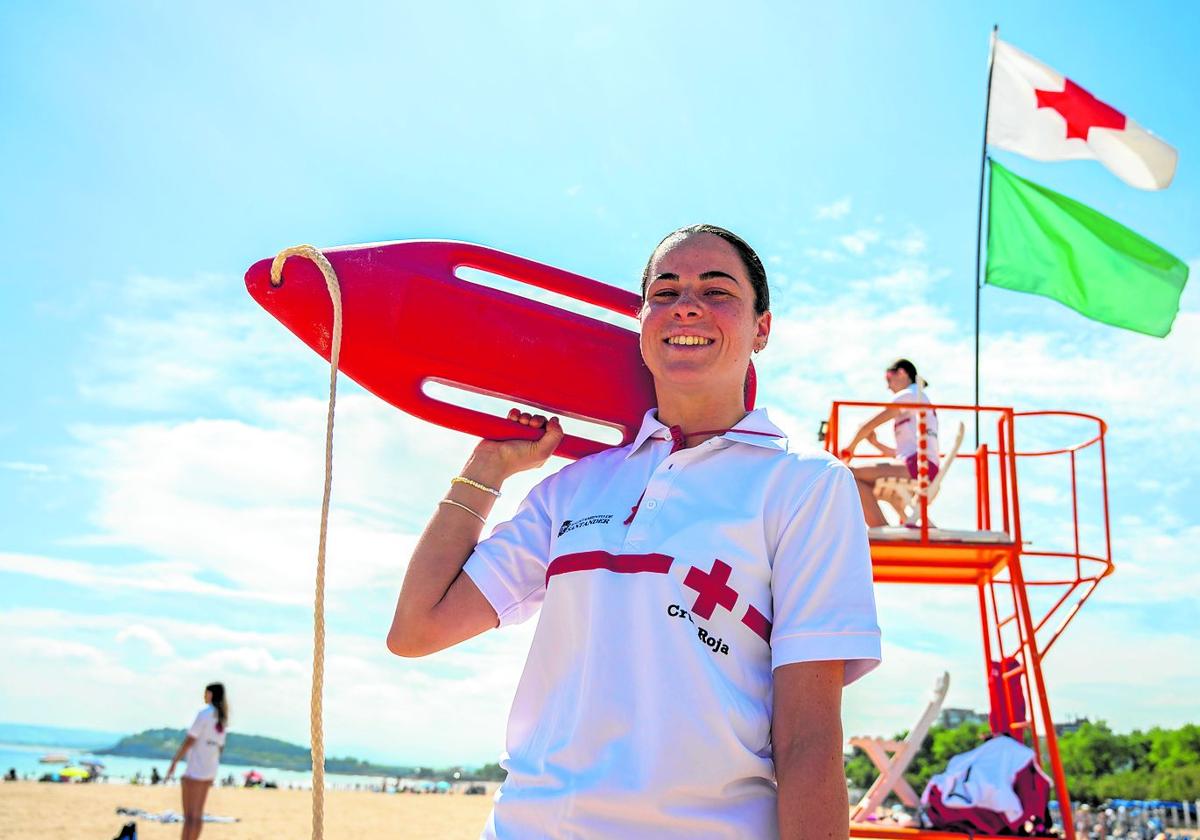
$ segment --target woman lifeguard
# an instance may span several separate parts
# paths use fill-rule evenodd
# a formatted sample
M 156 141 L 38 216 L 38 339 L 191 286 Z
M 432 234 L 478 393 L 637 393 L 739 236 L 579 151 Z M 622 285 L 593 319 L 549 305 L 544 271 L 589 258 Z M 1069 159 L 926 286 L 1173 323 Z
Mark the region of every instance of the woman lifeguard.
M 675 231 L 656 247 L 643 274 L 640 340 L 643 358 L 654 379 L 658 409 L 648 411 L 633 442 L 571 463 L 534 487 L 510 519 L 480 542 L 481 528 L 505 478 L 545 463 L 563 436 L 558 419 L 510 412 L 510 420 L 544 430 L 540 440 L 482 440 L 440 504 L 411 557 L 387 643 L 400 656 L 425 656 L 488 630 L 541 615 L 514 700 L 502 764 L 508 772 L 483 835 L 488 838 L 839 838 L 848 832 L 840 714 L 842 688 L 874 667 L 881 658 L 868 544 L 851 473 L 841 462 L 819 451 L 797 451 L 761 408 L 747 413 L 742 392 L 751 353 L 765 348 L 772 328 L 765 271 L 750 246 L 728 231 L 705 224 Z
M 931 404 L 923 389 L 929 384 L 919 377 L 915 365 L 902 357 L 885 370 L 886 385 L 893 394 L 892 405 L 882 410 L 862 425 L 849 444 L 841 453 L 843 460 L 849 461 L 860 442 L 868 441 L 881 453 L 895 461 L 853 467 L 853 471 L 857 484 L 866 523 L 871 528 L 888 524 L 876 500 L 874 488 L 877 481 L 886 478 L 918 478 L 918 412 L 915 406 Z M 936 410 L 923 411 L 926 427 L 926 449 L 928 461 L 928 480 L 932 482 L 939 470 L 938 439 L 938 423 Z M 875 435 L 875 429 L 889 421 L 893 422 L 895 448 L 881 443 Z M 893 505 L 903 522 L 904 512 L 896 500 L 886 496 L 882 499 Z

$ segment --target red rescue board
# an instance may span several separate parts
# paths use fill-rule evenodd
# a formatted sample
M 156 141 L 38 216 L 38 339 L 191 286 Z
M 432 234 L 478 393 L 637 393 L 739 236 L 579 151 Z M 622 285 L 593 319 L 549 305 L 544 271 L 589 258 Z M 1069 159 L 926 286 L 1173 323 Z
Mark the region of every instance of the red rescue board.
M 339 370 L 389 404 L 439 425 L 489 439 L 536 438 L 540 433 L 496 415 L 435 399 L 423 391 L 425 382 L 436 382 L 526 405 L 551 413 L 616 428 L 627 444 L 637 432 L 645 411 L 656 404 L 652 378 L 641 358 L 636 319 L 641 299 L 634 293 L 540 263 L 478 245 L 449 241 L 407 241 L 331 248 L 323 251 L 338 275 L 343 304 L 343 334 Z M 278 288 L 270 283 L 271 258 L 258 261 L 246 272 L 246 286 L 254 300 L 328 361 L 332 331 L 332 306 L 321 271 L 303 256 L 287 259 Z M 629 316 L 630 329 L 457 277 L 459 268 L 473 268 Z M 567 434 L 555 454 L 576 459 L 608 448 L 611 444 Z M 747 376 L 746 405 L 753 407 L 755 383 L 752 365 Z

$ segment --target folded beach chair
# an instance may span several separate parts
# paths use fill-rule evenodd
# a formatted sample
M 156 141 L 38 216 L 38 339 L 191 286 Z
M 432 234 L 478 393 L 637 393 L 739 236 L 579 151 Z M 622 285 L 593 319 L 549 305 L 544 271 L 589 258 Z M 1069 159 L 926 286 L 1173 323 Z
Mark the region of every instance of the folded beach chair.
M 926 708 L 903 741 L 872 737 L 851 737 L 850 744 L 864 751 L 880 771 L 880 775 L 851 812 L 850 818 L 852 822 L 867 820 L 885 800 L 890 792 L 894 792 L 907 807 L 918 808 L 920 801 L 916 793 L 902 775 L 917 753 L 930 727 L 938 715 L 947 694 L 949 683 L 949 674 L 945 672 L 938 677 Z
M 885 490 L 891 491 L 900 497 L 906 515 L 900 525 L 915 526 L 920 524 L 920 506 L 917 494 L 917 481 L 913 479 L 897 477 L 878 479 L 875 484 L 876 491 Z M 930 483 L 928 497 L 930 506 L 938 495 L 940 488 L 962 445 L 965 432 L 965 425 L 959 421 L 954 444 L 941 460 L 938 473 Z

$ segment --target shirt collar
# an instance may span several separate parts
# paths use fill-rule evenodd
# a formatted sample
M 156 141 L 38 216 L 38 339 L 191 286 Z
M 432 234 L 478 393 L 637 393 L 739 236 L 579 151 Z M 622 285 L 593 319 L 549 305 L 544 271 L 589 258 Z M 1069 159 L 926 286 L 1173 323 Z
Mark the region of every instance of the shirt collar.
M 717 437 L 735 443 L 743 443 L 784 452 L 788 452 L 788 442 L 786 434 L 769 420 L 765 408 L 758 408 L 751 411 L 726 433 Z M 637 453 L 648 440 L 655 437 L 666 442 L 669 438 L 669 429 L 656 417 L 656 408 L 650 408 L 645 414 L 640 428 L 629 448 L 626 459 Z M 739 434 L 739 430 L 762 433 L 764 434 Z

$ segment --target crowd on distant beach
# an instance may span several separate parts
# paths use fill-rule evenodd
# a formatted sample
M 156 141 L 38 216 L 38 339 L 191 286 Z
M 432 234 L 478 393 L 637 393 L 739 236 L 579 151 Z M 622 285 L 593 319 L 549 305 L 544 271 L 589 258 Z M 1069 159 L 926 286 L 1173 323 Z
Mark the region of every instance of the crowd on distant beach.
M 1185 803 L 1183 807 L 1191 809 L 1185 814 L 1177 804 L 1172 808 L 1146 803 L 1125 804 L 1121 802 L 1111 802 L 1095 808 L 1087 804 L 1077 806 L 1074 815 L 1076 833 L 1078 840 L 1181 840 L 1196 836 L 1198 806 Z M 1170 829 L 1191 828 L 1191 830 L 1175 833 Z

